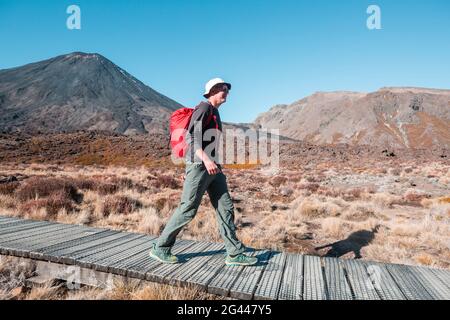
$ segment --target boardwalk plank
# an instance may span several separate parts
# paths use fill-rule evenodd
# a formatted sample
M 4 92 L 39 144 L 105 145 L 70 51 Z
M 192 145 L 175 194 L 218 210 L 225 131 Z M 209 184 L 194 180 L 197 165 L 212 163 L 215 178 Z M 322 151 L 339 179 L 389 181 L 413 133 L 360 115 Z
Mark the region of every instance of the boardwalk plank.
M 168 280 L 166 283 L 176 285 L 181 285 L 186 282 L 192 275 L 196 273 L 206 265 L 215 255 L 219 255 L 224 256 L 219 253 L 224 252 L 224 245 L 217 243 L 209 243 L 209 245 L 203 249 L 201 253 L 195 256 L 187 262 L 182 265 L 167 276 Z
M 254 295 L 254 299 L 259 300 L 276 300 L 281 286 L 283 275 L 286 259 L 286 254 L 281 252 L 272 252 L 272 255 L 269 261 L 267 266 L 265 268 L 261 278 Z
M 77 226 L 69 226 L 58 224 L 50 224 L 39 228 L 35 228 L 28 230 L 21 231 L 5 235 L 0 238 L 0 245 L 5 245 L 9 243 L 21 243 L 21 241 L 25 241 L 27 243 L 33 242 L 44 237 L 44 239 L 56 233 L 60 232 L 64 233 L 64 230 L 69 230 L 74 228 Z
M 0 223 L 0 231 L 5 230 L 7 228 L 13 227 L 16 226 L 25 224 L 22 222 L 24 221 L 17 220 L 13 220 L 11 221 L 7 221 Z
M 251 256 L 258 256 L 260 262 L 253 266 L 246 266 L 242 272 L 233 284 L 230 290 L 230 297 L 238 299 L 252 299 L 262 274 L 263 274 L 264 270 L 268 263 L 267 261 L 270 259 L 272 252 L 265 250 L 259 250 L 251 253 Z
M 446 286 L 446 287 L 450 289 L 450 273 L 448 270 L 436 269 L 431 269 L 431 270 Z
M 225 265 L 219 268 L 217 272 L 210 281 L 207 286 L 207 292 L 210 293 L 225 296 L 229 296 L 230 292 L 230 288 L 243 271 L 245 267 L 243 266 L 231 266 Z M 252 254 L 258 253 L 254 250 L 252 250 Z
M 319 257 L 315 256 L 304 256 L 304 281 L 303 300 L 327 300 L 327 296 L 325 282 L 322 271 L 321 262 Z
M 59 231 L 45 237 L 41 237 L 34 239 L 32 243 L 26 244 L 24 242 L 24 249 L 28 249 L 32 252 L 37 252 L 42 249 L 53 245 L 61 244 L 76 237 L 88 235 L 92 233 L 92 229 L 82 226 L 77 226 L 74 228 L 68 228 L 64 230 Z
M 323 258 L 325 273 L 325 278 L 328 292 L 328 296 L 330 300 L 351 300 L 353 299 L 351 290 L 345 275 L 344 269 L 337 258 L 325 257 Z
M 59 263 L 73 264 L 77 260 L 72 256 L 75 254 L 85 252 L 91 250 L 99 250 L 99 246 L 104 246 L 109 244 L 109 243 L 127 236 L 127 233 L 117 232 L 104 237 L 100 237 L 91 241 L 83 243 L 78 244 L 67 248 L 57 249 L 51 251 L 47 251 L 47 254 L 53 255 L 59 257 Z
M 286 259 L 283 277 L 282 279 L 278 297 L 279 300 L 301 300 L 303 297 L 303 282 L 304 278 L 303 273 L 303 255 L 295 254 L 286 254 Z
M 364 264 L 374 287 L 378 294 L 382 300 L 405 300 L 406 298 L 402 291 L 398 285 L 395 280 L 388 271 L 383 264 L 375 262 L 364 261 L 360 261 L 360 263 Z
M 11 216 L 6 216 L 0 215 L 0 223 L 6 221 L 22 220 L 24 219 L 22 219 L 17 217 Z
M 434 299 L 441 300 L 450 300 L 450 290 L 448 286 L 438 278 L 432 270 L 422 267 L 411 266 L 409 269 L 414 275 L 422 284 L 433 297 Z
M 352 288 L 355 295 L 355 300 L 380 300 L 380 297 L 377 292 L 371 280 L 365 264 L 358 262 L 360 261 L 350 260 L 345 259 L 340 261 L 340 262 L 344 267 L 346 271 Z
M 108 236 L 108 235 L 116 233 L 117 231 L 108 230 L 104 229 L 96 229 L 98 230 L 93 229 L 93 230 L 80 233 L 71 234 L 62 241 L 55 244 L 45 246 L 34 250 L 34 252 L 30 253 L 30 257 L 37 259 L 43 260 L 47 260 L 51 262 L 60 263 L 60 257 L 55 255 L 50 254 L 56 249 L 61 249 L 92 241 L 96 239 Z
M 105 245 L 96 247 L 86 251 L 75 253 L 70 257 L 77 260 L 77 264 L 85 268 L 95 268 L 95 261 L 104 260 L 123 253 L 127 251 L 127 248 L 133 248 L 140 240 L 138 239 L 145 239 L 145 236 L 141 234 L 129 234 L 129 235 L 111 242 Z
M 24 220 L 18 219 L 20 218 L 10 217 L 5 217 L 0 220 L 0 229 L 6 225 L 13 223 L 17 223 Z
M 231 267 L 224 264 L 225 252 L 223 244 L 188 240 L 178 240 L 172 250 L 184 262 L 180 264 L 163 264 L 150 258 L 148 254 L 152 243 L 156 238 L 152 236 L 83 226 L 62 224 L 46 221 L 23 220 L 13 217 L 0 217 L 0 253 L 4 254 L 73 265 L 108 273 L 118 274 L 131 278 L 142 279 L 174 285 L 193 285 L 205 291 L 241 299 L 358 299 L 362 300 L 389 299 L 428 299 L 450 300 L 450 274 L 448 270 L 360 261 L 325 258 L 259 250 L 249 253 L 260 257 L 260 264 L 246 267 L 240 266 Z
M 21 226 L 25 227 L 29 225 L 30 225 L 48 224 L 52 222 L 40 220 L 25 220 L 19 219 L 15 221 L 10 221 L 6 222 L 6 225 L 2 225 L 2 227 L 0 229 L 2 235 L 4 231 L 9 231 L 10 229 L 12 230 L 16 228 L 16 229 L 20 229 Z M 13 225 L 8 225 L 11 223 Z
M 34 229 L 32 230 L 28 230 L 23 233 L 18 233 L 11 235 L 7 238 L 2 239 L 0 243 L 0 251 L 6 254 L 13 254 L 19 256 L 25 257 L 29 257 L 29 253 L 38 245 L 44 243 L 49 243 L 54 237 L 59 236 L 67 236 L 67 234 L 73 232 L 78 229 L 76 226 L 67 227 L 63 227 L 60 225 L 51 225 L 53 228 L 49 226 L 44 227 L 39 229 L 39 231 Z
M 179 263 L 177 264 L 162 264 L 150 271 L 146 273 L 146 279 L 149 281 L 154 281 L 164 283 L 168 283 L 166 277 L 176 269 L 180 268 L 183 265 Z M 202 253 L 202 251 L 210 245 L 209 243 L 201 241 L 203 242 L 194 242 L 193 245 L 187 247 L 181 252 L 177 253 L 178 257 L 182 263 L 186 263 Z
M 134 261 L 138 259 L 143 255 L 146 255 L 150 249 L 155 237 L 151 236 L 146 236 L 140 239 L 140 243 L 134 247 L 120 253 L 114 257 L 110 257 L 104 260 L 108 261 L 106 264 L 108 272 L 124 276 L 126 276 L 128 271 L 128 266 Z M 99 265 L 99 263 L 95 261 L 95 265 Z
M 104 252 L 96 254 L 91 256 L 87 256 L 80 259 L 81 263 L 92 268 L 97 271 L 108 272 L 109 266 L 113 264 L 121 261 L 125 259 L 130 258 L 142 249 L 142 245 L 147 243 L 151 241 L 152 237 L 140 235 L 135 238 L 119 247 L 109 249 Z
M 98 257 L 107 253 L 108 251 L 116 249 L 116 250 L 126 243 L 138 238 L 143 237 L 144 235 L 125 232 L 123 236 L 111 241 L 107 243 L 103 243 L 96 246 L 90 247 L 85 249 L 70 253 L 70 257 L 78 260 L 79 261 L 84 258 L 89 257 Z
M 16 225 L 0 228 L 0 239 L 6 235 L 8 234 L 17 232 L 25 230 L 29 230 L 34 228 L 38 228 L 44 226 L 49 225 L 50 223 L 46 221 L 28 221 L 26 220 Z
M 205 263 L 201 269 L 194 273 L 189 276 L 185 281 L 200 288 L 203 290 L 207 291 L 208 285 L 221 269 L 225 267 L 225 262 L 226 252 L 223 245 L 220 250 L 215 254 L 207 261 Z
M 142 251 L 138 254 L 132 259 L 127 260 L 123 267 L 123 268 L 127 270 L 126 276 L 133 277 L 141 279 L 147 279 L 147 273 L 163 264 L 149 256 L 149 251 L 151 247 L 149 246 L 146 250 Z M 195 243 L 194 241 L 186 240 L 178 240 L 172 248 L 171 252 L 175 255 L 177 255 Z
M 387 265 L 383 267 L 388 269 L 389 272 L 408 300 L 429 300 L 433 298 L 422 285 L 414 276 L 405 266 L 397 265 Z
M 3 238 L 4 242 L 0 246 L 0 253 L 4 254 L 15 255 L 21 257 L 31 258 L 30 254 L 31 248 L 34 244 L 38 242 L 46 239 L 44 234 L 41 233 L 44 231 L 48 231 L 49 226 L 43 226 L 42 228 L 23 231 L 24 233 L 9 234 L 9 236 Z M 24 238 L 25 233 L 31 234 L 31 238 Z M 54 230 L 53 233 L 60 232 L 59 230 Z

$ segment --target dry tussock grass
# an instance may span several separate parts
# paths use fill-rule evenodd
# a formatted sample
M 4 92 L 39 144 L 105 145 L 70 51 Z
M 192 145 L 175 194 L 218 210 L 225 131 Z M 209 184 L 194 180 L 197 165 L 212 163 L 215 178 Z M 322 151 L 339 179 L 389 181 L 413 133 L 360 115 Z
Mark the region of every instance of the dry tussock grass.
M 69 200 L 76 200 L 78 197 L 77 189 L 75 185 L 69 179 L 55 178 L 31 177 L 21 184 L 14 193 L 16 198 L 21 201 L 32 200 L 37 198 L 41 198 L 48 197 L 56 193 L 60 196 L 64 197 Z
M 12 209 L 16 208 L 17 204 L 17 200 L 12 196 L 10 195 L 6 195 L 0 194 L 0 203 L 3 209 Z
M 44 207 L 48 215 L 53 216 L 57 215 L 58 212 L 62 209 L 69 211 L 74 208 L 72 200 L 68 199 L 66 194 L 60 190 L 53 193 L 49 196 L 43 199 L 39 199 L 29 200 L 20 205 L 19 210 L 22 212 L 27 212 L 37 210 Z
M 301 197 L 295 200 L 292 204 L 292 211 L 291 216 L 297 216 L 302 219 L 313 219 L 323 217 L 337 216 L 341 214 L 342 211 L 340 206 L 334 203 L 325 201 L 326 197 L 313 195 L 308 197 Z
M 15 191 L 19 186 L 20 184 L 20 182 L 16 181 L 14 182 L 9 182 L 0 184 L 0 195 L 13 195 Z
M 77 290 L 72 290 L 67 287 L 64 282 L 46 283 L 40 286 L 25 287 L 25 280 L 35 275 L 35 266 L 32 260 L 6 256 L 0 256 L 0 300 L 14 299 L 21 300 L 207 300 L 220 300 L 225 298 L 203 292 L 194 286 L 180 287 L 154 283 L 127 283 L 115 280 L 112 288 L 105 289 L 83 286 Z
M 35 267 L 34 263 L 29 260 L 27 260 L 15 257 L 9 257 L 0 255 L 0 300 L 12 299 L 16 299 L 20 294 L 20 290 L 17 294 L 16 289 L 24 286 L 26 279 L 34 275 Z
M 247 246 L 321 255 L 327 254 L 330 249 L 315 249 L 328 244 L 339 243 L 356 247 L 363 259 L 386 262 L 422 265 L 450 268 L 450 254 L 448 248 L 450 241 L 450 195 L 442 182 L 450 176 L 448 166 L 436 164 L 417 165 L 413 163 L 406 163 L 399 171 L 392 167 L 383 174 L 381 168 L 367 166 L 359 168 L 357 174 L 349 166 L 336 168 L 328 167 L 290 169 L 272 177 L 260 169 L 225 168 L 230 190 L 236 208 L 235 215 L 238 237 Z M 164 169 L 139 167 L 133 168 L 98 166 L 68 166 L 48 167 L 44 165 L 19 165 L 15 167 L 0 168 L 0 173 L 7 175 L 20 174 L 29 178 L 16 183 L 0 184 L 0 208 L 3 214 L 34 219 L 44 219 L 158 235 L 179 203 L 181 195 L 181 179 L 185 168 Z M 222 242 L 214 211 L 205 193 L 197 217 L 181 231 L 180 238 Z M 357 255 L 354 251 L 344 252 L 334 248 L 333 254 L 339 254 L 345 258 L 353 258 Z M 93 290 L 72 294 L 76 298 L 94 296 Z M 121 293 L 116 296 L 138 299 L 140 294 Z M 156 294 L 150 289 L 141 289 L 143 297 Z M 100 299 L 109 298 L 109 294 L 102 292 L 95 296 Z M 166 291 L 170 297 L 177 293 Z
M 160 175 L 155 178 L 156 179 L 151 179 L 152 181 L 153 186 L 157 188 L 165 188 L 176 189 L 180 188 L 180 184 L 179 181 L 171 176 L 167 175 Z
M 142 207 L 142 203 L 139 201 L 126 196 L 121 195 L 119 196 L 116 195 L 112 196 L 105 197 L 101 211 L 103 216 L 108 216 L 111 214 L 124 214 L 126 215 L 131 213 L 137 209 Z
M 152 207 L 142 208 L 135 214 L 140 216 L 140 222 L 137 231 L 148 234 L 157 235 L 162 231 L 164 224 L 164 220 L 158 215 L 158 211 Z

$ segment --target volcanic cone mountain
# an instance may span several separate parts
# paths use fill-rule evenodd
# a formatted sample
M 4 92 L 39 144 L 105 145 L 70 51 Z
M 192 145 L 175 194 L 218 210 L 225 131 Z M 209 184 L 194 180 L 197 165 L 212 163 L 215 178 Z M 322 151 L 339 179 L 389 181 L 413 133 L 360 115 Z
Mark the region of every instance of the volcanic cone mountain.
M 164 134 L 168 130 L 167 122 L 171 112 L 182 106 L 180 104 L 150 88 L 111 61 L 100 55 L 76 52 L 19 67 L 0 71 L 0 127 L 2 131 L 43 132 L 69 132 L 81 130 L 106 130 L 124 134 L 159 132 Z

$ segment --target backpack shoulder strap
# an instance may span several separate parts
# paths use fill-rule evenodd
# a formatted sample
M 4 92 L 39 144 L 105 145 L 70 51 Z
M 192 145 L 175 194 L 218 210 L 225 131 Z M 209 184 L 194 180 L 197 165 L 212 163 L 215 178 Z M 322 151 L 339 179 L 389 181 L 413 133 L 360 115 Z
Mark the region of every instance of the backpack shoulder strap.
M 208 108 L 209 112 L 208 117 L 208 124 L 210 123 L 213 118 L 213 108 L 210 104 L 209 106 L 209 110 Z
M 202 102 L 202 103 L 206 103 L 208 104 L 208 108 L 207 123 L 208 125 L 213 119 L 215 122 L 215 126 L 217 130 L 218 128 L 218 124 L 216 120 L 216 116 L 214 114 L 213 106 L 206 102 Z M 195 107 L 194 110 L 195 111 L 201 104 L 201 103 Z

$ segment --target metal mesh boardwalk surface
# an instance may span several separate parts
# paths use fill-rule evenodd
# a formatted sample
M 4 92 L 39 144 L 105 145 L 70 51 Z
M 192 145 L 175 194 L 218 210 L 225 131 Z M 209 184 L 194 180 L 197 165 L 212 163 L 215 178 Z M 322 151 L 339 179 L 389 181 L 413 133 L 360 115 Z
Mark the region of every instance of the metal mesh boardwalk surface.
M 130 278 L 182 286 L 187 285 L 194 286 L 204 291 L 240 299 L 323 300 L 384 300 L 397 299 L 450 300 L 450 271 L 446 270 L 421 267 L 378 263 L 374 262 L 302 255 L 263 250 L 250 250 L 249 254 L 260 258 L 256 266 L 228 266 L 224 265 L 225 251 L 222 244 L 199 241 L 178 240 L 172 251 L 181 258 L 182 263 L 171 265 L 162 264 L 152 259 L 148 255 L 154 236 L 82 226 L 43 221 L 26 220 L 10 217 L 0 216 L 0 254 L 28 258 L 64 266 L 75 266 L 98 272 L 123 276 Z

